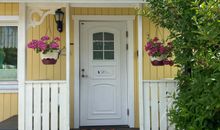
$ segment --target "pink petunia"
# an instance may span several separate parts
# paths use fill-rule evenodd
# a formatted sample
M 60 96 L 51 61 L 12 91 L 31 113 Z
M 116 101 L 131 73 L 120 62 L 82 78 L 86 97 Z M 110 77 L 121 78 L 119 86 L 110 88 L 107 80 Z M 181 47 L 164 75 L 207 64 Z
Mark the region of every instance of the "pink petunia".
M 38 47 L 41 51 L 45 51 L 47 49 L 47 45 L 44 41 L 40 40 L 38 42 Z
M 27 46 L 28 46 L 28 48 L 36 49 L 37 47 L 37 42 L 39 41 L 35 40 L 31 40 L 33 41 L 29 42 Z
M 46 35 L 42 37 L 41 38 L 42 41 L 46 41 L 50 39 L 49 36 Z
M 159 51 L 161 54 L 164 54 L 166 50 L 163 46 L 160 46 Z

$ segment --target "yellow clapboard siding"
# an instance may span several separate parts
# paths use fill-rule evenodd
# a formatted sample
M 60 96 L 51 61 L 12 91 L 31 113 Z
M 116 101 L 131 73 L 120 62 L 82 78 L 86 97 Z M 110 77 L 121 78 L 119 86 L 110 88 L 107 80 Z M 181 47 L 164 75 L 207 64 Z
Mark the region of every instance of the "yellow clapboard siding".
M 4 94 L 0 94 L 0 123 L 4 118 Z
M 50 32 L 47 27 L 48 22 L 47 21 L 48 16 L 47 15 L 46 20 L 45 19 L 41 25 L 40 27 L 39 25 L 39 34 L 41 34 L 39 37 L 39 38 L 45 35 L 48 35 L 50 38 Z M 42 79 L 48 79 L 47 76 L 47 70 L 48 70 L 47 66 L 43 65 L 43 64 L 40 60 L 39 64 L 40 62 L 39 66 L 40 64 L 39 69 L 39 75 L 41 78 Z
M 150 69 L 151 65 L 150 67 L 151 64 L 149 58 L 149 57 L 146 52 L 143 52 L 143 70 L 144 74 L 143 72 L 143 77 L 147 79 L 150 79 L 151 72 Z M 144 18 L 143 19 L 143 24 L 144 22 L 143 27 L 143 32 L 142 36 L 143 44 L 143 49 L 145 45 L 146 43 L 146 39 L 147 41 L 148 36 L 150 33 L 150 23 L 148 19 Z
M 19 4 L 17 3 L 0 3 L 0 15 L 4 16 L 5 15 L 18 15 L 19 11 Z
M 12 3 L 12 9 L 13 7 L 12 14 L 13 15 L 19 15 L 19 4 L 15 3 Z
M 4 105 L 3 103 L 4 107 L 4 119 L 6 119 L 10 117 L 11 109 L 11 102 L 10 104 L 11 100 L 11 97 L 10 96 L 12 95 L 8 94 L 4 94 Z
M 0 15 L 5 15 L 6 10 L 5 7 L 5 3 L 0 3 Z
M 45 32 L 52 40 L 54 37 L 54 28 L 53 23 L 54 25 L 54 19 L 53 15 L 48 15 L 45 21 L 46 23 L 44 28 L 46 28 L 45 31 Z M 45 65 L 41 63 L 42 66 L 44 66 L 45 70 L 44 70 L 46 74 L 46 79 L 48 79 L 53 80 L 54 78 L 54 65 Z
M 4 120 L 10 117 L 18 114 L 18 99 L 17 94 L 12 93 L 2 94 L 1 92 L 0 97 L 0 123 L 3 119 Z
M 61 61 L 60 58 L 56 61 L 58 62 L 54 65 L 54 74 L 53 72 L 54 75 L 53 76 L 54 80 L 60 80 L 61 78 L 61 69 L 63 72 L 64 70 L 62 70 L 61 65 Z M 57 30 L 56 32 L 57 26 L 54 22 L 51 26 L 52 26 L 54 31 L 53 32 L 54 37 L 61 37 L 61 35 Z M 60 46 L 64 46 L 62 45 L 66 43 L 65 42 L 61 41 Z M 59 56 L 61 57 L 63 56 Z
M 33 50 L 29 49 L 27 49 L 27 80 L 30 80 L 34 78 L 32 77 L 33 71 L 32 67 L 33 69 L 33 59 L 34 61 L 33 57 L 33 53 L 35 53 Z M 29 30 L 28 28 L 27 38 L 30 39 L 32 38 L 33 32 L 32 28 L 30 28 Z
M 12 5 L 13 6 L 11 3 L 6 3 L 5 6 L 6 12 L 5 10 L 5 15 L 12 15 L 13 9 Z
M 10 103 L 11 109 L 10 115 L 16 115 L 18 112 L 18 99 L 17 94 L 11 94 L 11 99 Z

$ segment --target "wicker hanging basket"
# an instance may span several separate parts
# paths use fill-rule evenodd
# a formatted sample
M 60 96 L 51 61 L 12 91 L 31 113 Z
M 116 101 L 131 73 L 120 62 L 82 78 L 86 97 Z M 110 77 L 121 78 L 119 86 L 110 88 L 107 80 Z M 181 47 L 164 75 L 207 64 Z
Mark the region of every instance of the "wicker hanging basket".
M 167 59 L 161 56 L 155 57 L 152 56 L 150 57 L 152 65 L 155 66 L 163 66 L 164 64 L 164 60 Z
M 59 57 L 60 51 L 58 50 L 54 50 L 49 52 L 48 52 L 45 54 L 41 53 L 41 60 L 43 64 L 47 65 L 51 65 L 56 64 L 57 61 Z

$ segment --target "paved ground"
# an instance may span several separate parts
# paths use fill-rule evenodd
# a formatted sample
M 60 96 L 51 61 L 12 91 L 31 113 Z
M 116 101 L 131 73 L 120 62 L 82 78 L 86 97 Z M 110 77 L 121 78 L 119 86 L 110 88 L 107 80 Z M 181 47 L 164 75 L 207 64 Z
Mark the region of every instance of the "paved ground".
M 0 122 L 0 130 L 18 130 L 18 117 L 16 116 L 14 116 L 2 122 Z M 70 129 L 73 130 L 140 130 L 136 128 L 129 128 L 126 126 L 107 126 L 103 127 L 105 126 L 101 127 L 102 126 L 98 127 L 85 127 L 78 129 Z

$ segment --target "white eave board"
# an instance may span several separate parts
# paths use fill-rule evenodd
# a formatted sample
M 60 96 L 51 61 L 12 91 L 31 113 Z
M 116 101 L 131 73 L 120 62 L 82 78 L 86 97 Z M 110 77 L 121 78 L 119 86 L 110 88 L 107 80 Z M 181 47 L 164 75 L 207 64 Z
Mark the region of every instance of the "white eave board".
M 33 3 L 144 3 L 147 1 L 145 0 L 0 0 L 0 2 L 20 2 L 31 3 L 35 2 Z

